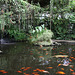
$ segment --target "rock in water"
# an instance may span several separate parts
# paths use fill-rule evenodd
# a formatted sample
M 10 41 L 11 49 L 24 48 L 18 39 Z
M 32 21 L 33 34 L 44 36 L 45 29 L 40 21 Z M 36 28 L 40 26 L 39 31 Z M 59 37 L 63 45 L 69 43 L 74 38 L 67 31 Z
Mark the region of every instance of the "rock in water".
M 0 52 L 1 53 L 2 53 L 1 49 Z

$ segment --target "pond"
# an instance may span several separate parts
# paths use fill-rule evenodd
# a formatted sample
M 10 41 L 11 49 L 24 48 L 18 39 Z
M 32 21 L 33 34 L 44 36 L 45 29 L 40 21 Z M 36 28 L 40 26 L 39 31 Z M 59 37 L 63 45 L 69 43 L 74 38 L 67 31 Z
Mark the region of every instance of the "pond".
M 20 42 L 14 44 L 10 44 L 0 45 L 1 50 L 0 48 L 1 52 L 2 51 L 0 54 L 0 75 L 65 75 L 63 74 L 68 75 L 75 75 L 75 44 L 71 44 L 65 43 L 60 46 L 52 46 L 46 47 L 38 46 L 34 46 L 30 44 L 23 42 L 18 43 Z

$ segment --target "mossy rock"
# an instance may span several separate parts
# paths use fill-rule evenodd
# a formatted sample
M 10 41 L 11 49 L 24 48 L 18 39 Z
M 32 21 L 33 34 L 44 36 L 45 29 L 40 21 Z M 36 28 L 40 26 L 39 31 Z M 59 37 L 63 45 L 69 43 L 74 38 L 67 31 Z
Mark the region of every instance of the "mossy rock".
M 40 41 L 33 44 L 35 45 L 39 45 L 40 47 L 40 45 L 44 46 L 48 46 L 52 45 L 52 40 L 48 41 Z

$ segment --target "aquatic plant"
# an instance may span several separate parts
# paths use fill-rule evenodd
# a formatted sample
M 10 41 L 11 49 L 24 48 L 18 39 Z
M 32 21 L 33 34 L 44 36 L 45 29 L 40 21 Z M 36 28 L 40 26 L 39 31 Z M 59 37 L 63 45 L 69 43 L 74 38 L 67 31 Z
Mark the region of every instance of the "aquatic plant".
M 53 32 L 52 31 L 47 29 L 46 27 L 45 29 L 43 25 L 42 24 L 43 28 L 40 26 L 36 28 L 38 29 L 32 30 L 32 33 L 30 30 L 31 34 L 28 39 L 30 42 L 31 40 L 31 42 L 36 44 L 37 43 L 40 45 L 44 45 L 42 44 L 47 45 L 53 44 L 52 43 L 51 39 L 53 35 Z M 39 28 L 40 28 L 40 29 L 39 30 Z M 34 32 L 33 33 L 33 31 L 34 31 Z

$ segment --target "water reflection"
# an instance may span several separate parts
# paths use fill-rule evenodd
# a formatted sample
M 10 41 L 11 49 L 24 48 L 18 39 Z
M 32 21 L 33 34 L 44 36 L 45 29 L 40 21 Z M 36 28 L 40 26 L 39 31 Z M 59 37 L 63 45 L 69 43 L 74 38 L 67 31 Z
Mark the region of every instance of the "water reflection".
M 2 70 L 6 70 L 3 72 L 9 72 L 5 74 L 10 75 L 24 75 L 29 74 L 33 75 L 37 74 L 42 75 L 57 75 L 56 73 L 61 70 L 62 71 L 66 72 L 65 73 L 65 75 L 69 75 L 67 74 L 71 75 L 72 72 L 70 71 L 71 67 L 74 71 L 73 72 L 75 71 L 75 56 L 74 54 L 75 50 L 75 46 L 73 45 L 71 46 L 65 45 L 53 47 L 42 47 L 30 45 L 26 43 L 17 43 L 13 45 L 2 45 L 2 49 L 1 49 L 3 52 L 3 54 L 0 54 L 0 70 L 1 70 L 0 73 L 1 73 L 0 75 L 2 75 L 5 73 L 1 72 Z M 69 56 L 67 57 L 52 57 L 52 56 L 60 54 L 61 55 L 65 55 L 62 53 L 66 53 L 65 54 Z M 60 69 L 63 68 L 65 69 Z
M 62 60 L 63 64 L 61 65 L 65 66 L 68 66 L 70 63 L 69 58 L 65 58 Z
M 12 41 L 7 38 L 3 39 L 0 39 L 0 44 L 10 44 L 8 45 L 13 44 L 14 44 Z
M 71 56 L 72 48 L 70 48 L 68 49 L 69 53 L 69 56 Z

